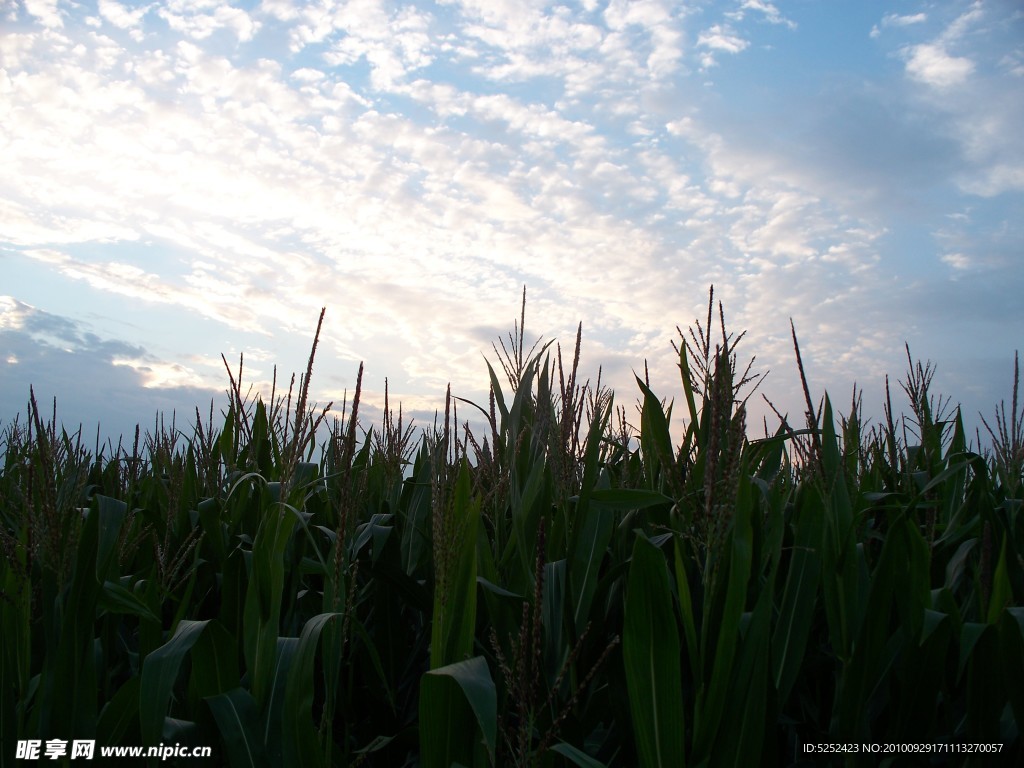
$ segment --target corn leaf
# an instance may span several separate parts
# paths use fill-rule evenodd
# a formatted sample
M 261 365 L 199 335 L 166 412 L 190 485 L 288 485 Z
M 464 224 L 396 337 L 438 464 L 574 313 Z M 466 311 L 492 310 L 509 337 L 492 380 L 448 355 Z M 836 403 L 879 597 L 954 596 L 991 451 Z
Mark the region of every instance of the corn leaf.
M 623 638 L 623 657 L 630 708 L 639 761 L 644 768 L 674 768 L 685 764 L 683 738 L 685 728 L 681 685 L 679 637 L 673 610 L 666 562 L 661 552 L 641 532 L 637 532 L 626 590 Z
M 289 672 L 285 692 L 283 719 L 283 757 L 286 765 L 321 766 L 325 764 L 324 755 L 313 720 L 313 703 L 315 686 L 314 675 L 314 663 L 321 632 L 328 622 L 343 615 L 339 613 L 322 613 L 310 619 L 303 628 Z
M 484 658 L 478 656 L 426 672 L 421 681 L 419 709 L 421 756 L 425 768 L 448 768 L 456 761 L 468 766 L 474 764 L 477 745 L 481 740 L 492 763 L 495 755 L 497 735 L 497 696 L 494 683 Z M 470 722 L 475 722 L 475 727 L 469 727 Z
M 147 656 L 142 669 L 139 708 L 141 735 L 145 746 L 157 745 L 162 739 L 172 691 L 183 659 L 196 643 L 209 621 L 195 621 L 187 620 L 180 623 L 172 638 Z
M 224 746 L 224 751 L 232 768 L 262 768 L 270 765 L 263 742 L 259 738 L 259 717 L 255 700 L 247 691 L 241 688 L 234 688 L 205 699 L 217 723 Z

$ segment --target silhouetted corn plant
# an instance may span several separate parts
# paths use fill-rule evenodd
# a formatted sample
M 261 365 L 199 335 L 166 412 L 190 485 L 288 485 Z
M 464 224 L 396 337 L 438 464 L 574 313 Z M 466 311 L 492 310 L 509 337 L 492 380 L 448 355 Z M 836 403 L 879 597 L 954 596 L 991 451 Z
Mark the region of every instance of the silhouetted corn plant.
M 807 406 L 804 421 L 748 439 L 746 405 L 761 376 L 737 361 L 742 334 L 731 334 L 711 291 L 707 312 L 675 345 L 682 391 L 678 408 L 639 376 L 636 414 L 580 375 L 581 326 L 570 359 L 551 341 L 525 345 L 525 298 L 512 334 L 495 345 L 485 406 L 447 395 L 444 414 L 418 437 L 391 408 L 386 384 L 383 423 L 361 427 L 362 368 L 317 458 L 316 436 L 330 411 L 308 402 L 322 313 L 304 374 L 265 401 L 243 384 L 243 358 L 228 372 L 227 404 L 219 430 L 212 411 L 186 430 L 158 418 L 149 434 L 90 452 L 30 398 L 26 421 L 14 420 L 0 432 L 0 746 L 0 765 L 13 764 L 19 738 L 95 738 L 100 745 L 174 743 L 216 746 L 211 764 L 239 766 L 698 766 L 799 764 L 805 742 L 1002 742 L 1001 761 L 1020 760 L 1024 714 L 1024 456 L 1016 358 L 1012 397 L 986 425 L 992 453 L 969 448 L 959 410 L 931 392 L 934 365 L 912 361 L 901 384 L 910 415 L 897 414 L 887 378 L 883 424 L 866 425 L 857 386 L 848 413 L 837 417 L 827 394 L 815 404 L 794 327 L 791 334 Z M 459 402 L 484 415 L 479 434 L 458 419 Z M 917 756 L 943 765 L 944 755 Z

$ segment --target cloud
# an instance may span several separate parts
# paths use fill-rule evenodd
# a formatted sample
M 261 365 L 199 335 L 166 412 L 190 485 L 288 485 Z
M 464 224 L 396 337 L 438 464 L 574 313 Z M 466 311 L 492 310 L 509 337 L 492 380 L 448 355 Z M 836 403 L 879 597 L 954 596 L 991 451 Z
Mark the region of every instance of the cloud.
M 58 28 L 62 28 L 64 25 L 61 12 L 58 8 L 58 0 L 24 0 L 24 4 L 25 10 L 45 27 L 53 29 Z
M 220 400 L 220 391 L 199 386 L 185 376 L 173 383 L 152 378 L 159 372 L 176 366 L 156 358 L 141 347 L 118 340 L 101 338 L 82 325 L 65 317 L 43 311 L 9 296 L 0 297 L 0 404 L 28 403 L 31 388 L 45 420 L 55 399 L 58 419 L 70 433 L 82 426 L 84 442 L 90 449 L 98 425 L 101 431 L 101 442 L 124 435 L 129 440 L 139 419 L 144 432 L 155 414 L 164 412 L 168 425 L 175 410 L 181 427 L 193 420 L 196 406 L 205 414 L 211 399 Z M 19 412 L 0 412 L 2 423 L 10 423 Z M 133 360 L 137 367 L 121 366 L 120 360 Z
M 881 33 L 881 29 L 892 27 L 905 27 L 925 23 L 928 18 L 927 14 L 922 13 L 904 15 L 894 14 L 888 14 L 883 17 L 880 24 L 873 26 L 870 35 L 873 38 L 878 38 Z
M 968 270 L 972 265 L 971 259 L 962 253 L 956 252 L 944 254 L 941 258 L 942 262 L 943 262 L 958 270 Z
M 351 2 L 337 8 L 326 26 L 320 18 L 315 29 L 307 25 L 299 27 L 296 33 L 305 42 L 334 38 L 323 59 L 331 66 L 350 66 L 364 58 L 371 67 L 371 85 L 378 90 L 389 90 L 402 81 L 409 73 L 427 66 L 433 61 L 436 45 L 431 34 L 432 17 L 409 7 L 389 15 L 382 6 L 374 3 Z
M 936 89 L 945 89 L 964 84 L 976 69 L 976 62 L 968 56 L 956 56 L 949 52 L 951 48 L 966 45 L 966 39 L 973 27 L 983 20 L 985 13 L 983 5 L 976 1 L 969 9 L 952 20 L 934 41 L 905 47 L 902 51 L 907 73 L 912 78 Z M 889 15 L 883 19 L 883 26 L 888 19 L 889 25 L 906 26 L 923 22 L 928 18 L 921 14 L 909 17 Z
M 882 45 L 903 58 L 908 77 L 880 80 L 871 72 L 803 72 L 791 91 L 768 68 L 755 85 L 735 80 L 724 91 L 688 70 L 747 50 L 775 54 L 762 43 L 795 26 L 769 2 L 746 2 L 731 14 L 655 1 L 571 7 L 535 2 L 450 2 L 423 9 L 392 3 L 291 4 L 278 0 L 242 10 L 215 1 L 136 8 L 103 3 L 99 28 L 62 6 L 63 29 L 29 22 L 24 33 L 0 37 L 0 104 L 19 119 L 0 124 L 6 171 L 0 185 L 3 240 L 35 269 L 89 296 L 104 339 L 120 338 L 119 317 L 182 317 L 202 326 L 190 356 L 160 350 L 152 340 L 102 352 L 108 375 L 152 393 L 181 382 L 205 383 L 219 360 L 219 338 L 229 353 L 255 343 L 267 357 L 300 348 L 325 304 L 323 395 L 334 396 L 351 384 L 351 365 L 364 358 L 372 375 L 389 374 L 392 396 L 426 413 L 450 380 L 458 393 L 479 394 L 486 386 L 481 355 L 491 348 L 479 329 L 518 317 L 519 291 L 527 283 L 529 329 L 567 341 L 583 319 L 585 340 L 625 402 L 632 397 L 631 370 L 650 357 L 653 381 L 667 394 L 679 386 L 669 347 L 673 326 L 698 315 L 706 286 L 713 281 L 765 366 L 789 371 L 788 318 L 807 331 L 807 356 L 831 377 L 872 375 L 898 360 L 904 328 L 921 322 L 917 303 L 903 312 L 897 285 L 912 269 L 901 248 L 926 254 L 943 279 L 960 279 L 987 265 L 981 251 L 999 243 L 995 222 L 973 247 L 976 220 L 958 238 L 939 236 L 960 195 L 984 195 L 1011 220 L 1015 201 L 999 198 L 1021 188 L 1020 99 L 1008 88 L 1007 44 L 981 52 L 980 17 L 888 23 Z M 0 356 L 29 365 L 21 348 Z M 79 326 L 88 318 L 68 308 L 67 320 Z M 797 51 L 802 36 L 782 34 Z M 974 68 L 957 76 L 958 59 Z
M 707 70 L 718 65 L 716 53 L 737 54 L 747 49 L 750 45 L 750 41 L 740 36 L 728 25 L 715 24 L 699 34 L 695 45 L 696 49 L 703 49 L 699 56 L 700 65 L 702 70 Z M 742 13 L 737 17 L 742 19 Z
M 131 29 L 139 26 L 142 19 L 149 11 L 152 6 L 148 5 L 131 9 L 113 0 L 99 0 L 98 7 L 101 16 L 120 29 Z
M 791 20 L 784 17 L 774 4 L 763 0 L 745 0 L 740 7 L 740 12 L 736 15 L 742 19 L 744 11 L 752 10 L 763 14 L 764 20 L 772 24 L 779 24 L 787 26 L 790 29 L 797 29 L 796 23 Z
M 1019 139 L 1019 123 L 1024 117 L 1024 96 L 1019 88 L 1013 62 L 1024 16 L 1005 12 L 1001 5 L 974 3 L 948 20 L 926 42 L 898 47 L 897 52 L 904 61 L 909 84 L 915 87 L 907 93 L 907 100 L 914 110 L 920 110 L 934 122 L 930 132 L 958 144 L 957 170 L 949 174 L 963 192 L 989 197 L 1024 190 L 1024 148 Z
M 226 4 L 215 2 L 194 3 L 187 0 L 170 0 L 157 9 L 157 14 L 174 30 L 182 33 L 195 40 L 204 40 L 220 30 L 230 30 L 240 42 L 251 41 L 261 26 L 250 15 L 240 8 Z
M 975 65 L 971 58 L 952 56 L 940 44 L 920 44 L 906 49 L 906 69 L 908 74 L 915 79 L 930 86 L 938 88 L 946 88 L 963 84 L 975 70 Z
M 909 15 L 887 14 L 882 20 L 882 27 L 893 26 L 901 27 L 924 23 L 928 17 L 926 13 L 918 13 Z
M 739 37 L 726 27 L 715 25 L 700 34 L 697 41 L 698 47 L 705 47 L 712 50 L 735 54 L 745 50 L 749 45 L 749 41 Z

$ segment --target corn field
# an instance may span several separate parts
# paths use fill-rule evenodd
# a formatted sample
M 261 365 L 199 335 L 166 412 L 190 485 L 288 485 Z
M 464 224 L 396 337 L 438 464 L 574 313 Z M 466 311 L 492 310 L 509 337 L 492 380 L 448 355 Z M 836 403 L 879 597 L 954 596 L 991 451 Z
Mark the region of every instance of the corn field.
M 212 744 L 213 759 L 187 765 L 268 766 L 780 766 L 821 764 L 805 744 L 1000 744 L 999 756 L 944 751 L 876 756 L 869 765 L 989 765 L 1021 761 L 1024 714 L 1024 440 L 1015 379 L 1011 406 L 996 409 L 986 454 L 970 450 L 959 411 L 929 392 L 934 367 L 911 362 L 899 389 L 888 394 L 883 424 L 867 427 L 855 388 L 848 414 L 840 416 L 827 395 L 814 403 L 793 338 L 807 401 L 806 416 L 759 439 L 747 438 L 746 405 L 759 380 L 736 356 L 742 337 L 728 333 L 711 296 L 707 318 L 678 336 L 679 392 L 655 393 L 645 379 L 620 403 L 605 386 L 579 379 L 580 334 L 571 356 L 550 342 L 526 348 L 522 316 L 488 365 L 490 402 L 473 404 L 448 395 L 446 411 L 419 434 L 386 404 L 383 424 L 360 431 L 360 378 L 339 420 L 307 401 L 319 330 L 304 375 L 268 400 L 245 394 L 242 363 L 228 371 L 229 406 L 215 421 L 212 410 L 185 431 L 161 421 L 126 445 L 89 451 L 36 404 L 3 429 L 0 480 L 0 766 L 17 765 L 13 745 L 23 739 L 95 739 L 98 744 Z M 830 764 L 864 765 L 864 754 L 831 754 Z M 908 417 L 897 416 L 892 396 L 908 403 Z

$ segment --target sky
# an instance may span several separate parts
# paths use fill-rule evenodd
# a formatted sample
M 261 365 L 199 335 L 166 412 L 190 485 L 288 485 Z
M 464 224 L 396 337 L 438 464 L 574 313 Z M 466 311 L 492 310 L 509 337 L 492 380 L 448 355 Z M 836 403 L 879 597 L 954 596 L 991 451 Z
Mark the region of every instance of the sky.
M 776 426 L 762 394 L 798 423 L 804 409 L 789 330 L 794 323 L 813 397 L 828 391 L 838 410 L 848 414 L 853 383 L 863 391 L 865 415 L 878 424 L 887 373 L 899 412 L 908 356 L 936 365 L 933 390 L 960 404 L 971 432 L 1012 394 L 1014 354 L 1024 343 L 1024 7 L 1010 0 L 975 2 L 756 0 L 446 0 L 434 3 L 395 0 L 94 2 L 0 0 L 0 426 L 25 418 L 29 390 L 68 427 L 107 437 L 151 426 L 158 411 L 184 425 L 225 400 L 224 355 L 234 368 L 244 352 L 244 382 L 268 396 L 275 364 L 280 386 L 304 369 L 321 307 L 327 308 L 309 396 L 321 404 L 351 398 L 359 363 L 365 361 L 362 413 L 369 423 L 380 416 L 385 387 L 418 426 L 430 426 L 450 383 L 453 394 L 486 404 L 491 344 L 511 332 L 526 287 L 526 337 L 557 340 L 568 355 L 582 322 L 582 374 L 614 387 L 617 403 L 633 409 L 645 363 L 656 394 L 683 403 L 673 340 L 705 312 L 712 283 L 730 329 L 748 331 L 736 352 L 767 377 L 750 401 L 751 422 Z

